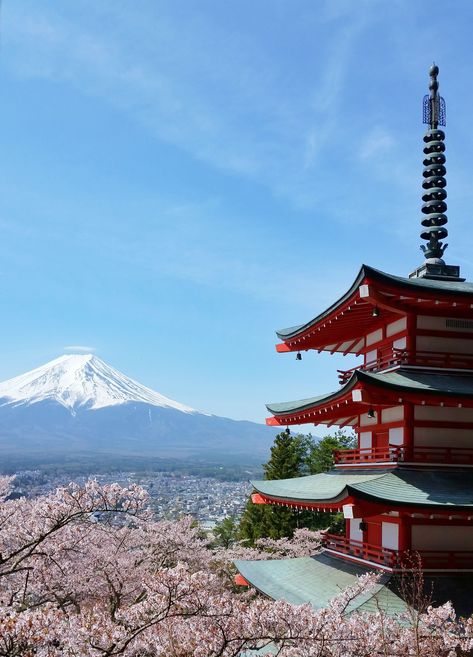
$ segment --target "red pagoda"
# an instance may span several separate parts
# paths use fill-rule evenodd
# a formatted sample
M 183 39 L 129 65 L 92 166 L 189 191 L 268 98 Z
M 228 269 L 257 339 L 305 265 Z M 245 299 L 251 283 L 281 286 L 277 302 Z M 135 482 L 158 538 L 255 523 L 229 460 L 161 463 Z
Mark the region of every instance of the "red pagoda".
M 363 361 L 354 369 L 339 372 L 340 389 L 318 397 L 268 405 L 270 426 L 311 424 L 353 428 L 357 436 L 357 448 L 334 453 L 335 465 L 331 472 L 285 480 L 254 481 L 253 502 L 321 511 L 341 511 L 346 519 L 345 535 L 324 534 L 322 552 L 312 558 L 237 563 L 240 578 L 270 597 L 322 607 L 344 587 L 352 584 L 355 576 L 376 569 L 383 573 L 377 590 L 353 602 L 352 608 L 371 610 L 382 604 L 391 614 L 402 610 L 404 603 L 392 584 L 394 574 L 405 567 L 407 553 L 418 553 L 426 579 L 434 581 L 434 598 L 438 603 L 450 598 L 463 612 L 465 600 L 472 597 L 473 544 L 473 285 L 460 277 L 460 267 L 446 264 L 443 257 L 447 245 L 441 242 L 447 235 L 445 145 L 444 140 L 445 102 L 438 92 L 438 66 L 431 66 L 429 93 L 424 99 L 424 122 L 429 126 L 424 138 L 422 233 L 425 262 L 407 278 L 391 275 L 363 265 L 350 289 L 329 308 L 305 324 L 276 332 L 281 341 L 276 347 L 278 352 L 323 351 L 360 356 Z M 473 611 L 472 599 L 467 612 Z

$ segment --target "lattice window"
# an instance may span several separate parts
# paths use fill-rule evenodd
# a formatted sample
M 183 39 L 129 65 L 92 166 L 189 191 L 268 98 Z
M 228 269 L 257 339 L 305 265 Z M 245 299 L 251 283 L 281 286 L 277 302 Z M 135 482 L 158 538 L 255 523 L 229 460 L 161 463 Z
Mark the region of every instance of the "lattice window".
M 464 319 L 446 319 L 446 328 L 451 328 L 462 329 L 473 330 L 473 321 Z

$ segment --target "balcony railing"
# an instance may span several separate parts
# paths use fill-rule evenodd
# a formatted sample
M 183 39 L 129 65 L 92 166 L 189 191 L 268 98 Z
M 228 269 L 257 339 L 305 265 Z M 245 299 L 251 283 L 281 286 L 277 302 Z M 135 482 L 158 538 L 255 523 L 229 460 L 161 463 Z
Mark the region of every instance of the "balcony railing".
M 473 448 L 417 446 L 411 447 L 403 445 L 397 446 L 367 448 L 344 450 L 334 450 L 333 454 L 336 465 L 360 465 L 376 463 L 405 463 L 460 465 L 473 465 Z
M 369 543 L 351 540 L 343 536 L 325 533 L 322 538 L 322 544 L 324 548 L 338 552 L 350 556 L 386 566 L 391 568 L 395 567 L 398 561 L 399 553 L 394 550 L 371 545 Z
M 367 448 L 357 449 L 335 450 L 333 452 L 334 459 L 336 466 L 341 464 L 345 465 L 370 463 L 375 462 L 379 462 L 383 463 L 388 462 L 399 462 L 402 458 L 402 447 L 388 447 L 386 448 Z
M 403 569 L 403 563 L 406 569 L 412 568 L 417 563 L 416 559 L 412 559 L 412 555 L 419 555 L 423 570 L 436 570 L 440 571 L 457 570 L 473 570 L 473 551 L 467 551 L 409 551 L 401 552 L 387 548 L 372 545 L 368 543 L 349 539 L 343 536 L 324 533 L 322 540 L 323 548 L 351 557 L 364 560 L 379 565 L 395 569 Z
M 377 358 L 371 362 L 346 370 L 338 370 L 340 384 L 344 385 L 356 370 L 369 371 L 375 372 L 390 368 L 404 365 L 453 369 L 473 369 L 473 354 L 450 354 L 439 352 L 410 351 L 405 349 L 388 348 L 380 350 Z

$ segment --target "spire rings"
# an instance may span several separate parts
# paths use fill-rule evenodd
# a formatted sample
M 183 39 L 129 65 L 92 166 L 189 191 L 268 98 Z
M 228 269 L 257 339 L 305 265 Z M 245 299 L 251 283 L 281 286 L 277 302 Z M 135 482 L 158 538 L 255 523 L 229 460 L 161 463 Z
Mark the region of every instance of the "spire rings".
M 423 204 L 421 210 L 424 216 L 421 222 L 422 226 L 421 239 L 428 241 L 427 245 L 422 247 L 426 259 L 441 259 L 446 246 L 439 241 L 448 236 L 448 231 L 444 227 L 448 220 L 446 213 L 447 205 L 445 201 L 447 197 L 446 185 L 445 148 L 445 133 L 436 127 L 434 110 L 436 106 L 438 85 L 435 80 L 430 83 L 432 109 L 431 120 L 431 126 L 424 136 L 423 181 L 422 185 L 424 192 L 422 196 Z
M 446 188 L 446 181 L 444 177 L 440 176 L 431 176 L 433 177 L 428 177 L 423 180 L 422 187 L 425 189 L 442 188 Z M 423 200 L 425 200 L 424 198 L 423 196 Z

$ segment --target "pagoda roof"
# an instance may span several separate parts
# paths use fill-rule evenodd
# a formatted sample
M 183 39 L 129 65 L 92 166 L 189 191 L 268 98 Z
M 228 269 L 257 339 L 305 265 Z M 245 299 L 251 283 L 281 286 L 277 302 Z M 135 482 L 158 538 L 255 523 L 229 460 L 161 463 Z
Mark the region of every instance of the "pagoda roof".
M 310 603 L 314 609 L 322 609 L 345 588 L 356 585 L 357 577 L 373 570 L 373 568 L 338 558 L 323 552 L 315 556 L 289 559 L 257 561 L 235 561 L 236 567 L 249 584 L 263 594 L 275 600 L 284 600 L 293 604 Z M 473 576 L 467 573 L 457 574 L 452 573 L 447 577 L 426 574 L 424 578 L 424 589 L 426 596 L 432 597 L 432 604 L 439 605 L 451 600 L 458 615 L 469 617 L 473 611 L 472 595 Z M 381 609 L 391 616 L 398 616 L 407 610 L 406 602 L 396 593 L 396 578 L 390 573 L 380 573 L 380 579 L 377 586 L 367 593 L 355 597 L 347 609 L 346 615 L 355 612 L 377 613 Z
M 396 370 L 378 373 L 356 370 L 345 385 L 336 391 L 313 397 L 287 402 L 266 404 L 267 409 L 276 417 L 267 419 L 267 424 L 300 424 L 306 422 L 320 422 L 329 421 L 333 423 L 338 418 L 349 418 L 363 411 L 360 405 L 362 398 L 354 399 L 353 389 L 364 390 L 370 393 L 365 402 L 374 405 L 392 405 L 398 403 L 405 397 L 414 401 L 419 400 L 427 402 L 429 399 L 435 403 L 440 397 L 443 404 L 448 405 L 449 400 L 473 400 L 473 375 L 460 373 L 443 374 L 436 371 L 400 368 Z M 386 390 L 392 394 L 386 396 Z
M 442 510 L 473 510 L 473 479 L 470 472 L 458 470 L 421 470 L 397 468 L 383 471 L 359 471 L 355 474 L 341 470 L 333 470 L 329 472 L 289 479 L 252 481 L 252 485 L 268 504 L 275 503 L 291 503 L 296 506 L 315 505 L 329 508 L 333 506 L 341 507 L 346 501 L 363 500 L 377 504 L 386 504 L 390 507 L 418 507 Z
M 372 315 L 372 308 L 377 305 L 383 309 L 383 314 L 394 319 L 412 310 L 419 311 L 419 301 L 432 303 L 434 308 L 428 308 L 428 304 L 423 304 L 422 308 L 435 314 L 448 308 L 449 314 L 457 315 L 463 303 L 469 308 L 473 297 L 473 283 L 458 281 L 421 278 L 407 278 L 391 275 L 363 264 L 357 276 L 347 292 L 327 309 L 308 322 L 276 331 L 277 336 L 286 344 L 276 346 L 279 351 L 291 351 L 315 348 L 346 353 L 358 353 L 363 347 L 356 338 L 379 325 L 379 318 Z M 366 288 L 361 296 L 361 285 Z M 363 331 L 359 329 L 361 322 Z
M 253 587 L 274 600 L 284 600 L 293 604 L 310 603 L 315 610 L 327 607 L 330 601 L 347 588 L 357 584 L 357 577 L 372 572 L 372 568 L 352 563 L 322 553 L 312 557 L 307 557 L 277 560 L 251 561 L 236 561 L 235 565 L 240 573 Z M 376 586 L 366 593 L 356 596 L 349 604 L 346 615 L 356 611 L 361 612 L 376 613 L 380 607 L 390 615 L 398 615 L 408 610 L 405 602 L 388 587 L 390 574 L 382 574 Z

